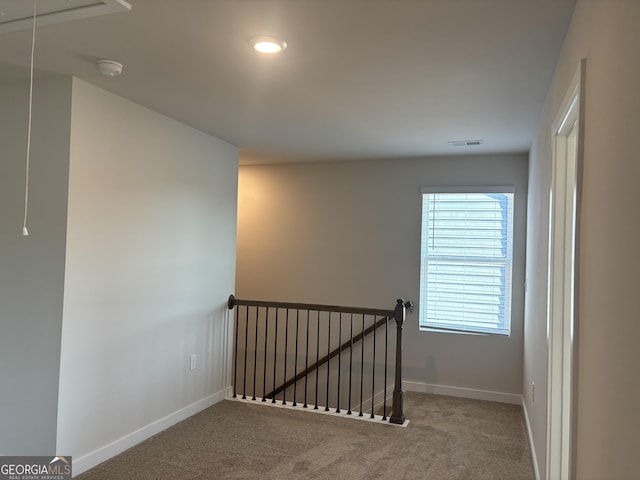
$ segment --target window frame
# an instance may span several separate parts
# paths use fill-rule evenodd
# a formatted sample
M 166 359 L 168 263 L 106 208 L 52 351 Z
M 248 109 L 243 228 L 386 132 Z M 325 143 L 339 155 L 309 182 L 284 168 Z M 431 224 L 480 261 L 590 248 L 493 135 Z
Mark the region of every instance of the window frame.
M 419 269 L 420 273 L 419 282 L 419 313 L 418 326 L 420 332 L 439 332 L 472 335 L 488 335 L 502 337 L 510 337 L 512 330 L 514 294 L 514 275 L 515 257 L 514 252 L 516 245 L 516 187 L 512 185 L 479 185 L 474 186 L 426 186 L 420 189 L 420 264 Z M 426 292 L 426 286 L 423 286 L 423 279 L 428 275 L 423 270 L 428 257 L 423 253 L 423 233 L 428 227 L 429 218 L 424 219 L 424 197 L 428 194 L 512 194 L 511 228 L 509 268 L 510 268 L 508 298 L 505 293 L 504 301 L 507 305 L 504 310 L 506 330 L 500 329 L 489 331 L 485 329 L 463 328 L 447 327 L 440 325 L 429 325 L 426 316 L 426 298 L 423 298 L 423 292 Z

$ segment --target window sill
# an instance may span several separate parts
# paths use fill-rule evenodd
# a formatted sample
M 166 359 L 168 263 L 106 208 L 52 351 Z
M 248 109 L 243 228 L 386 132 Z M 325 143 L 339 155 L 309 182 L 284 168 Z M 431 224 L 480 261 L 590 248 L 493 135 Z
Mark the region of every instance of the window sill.
M 456 334 L 476 336 L 491 336 L 506 337 L 510 337 L 510 334 L 497 333 L 483 332 L 478 332 L 462 330 L 448 329 L 439 328 L 419 327 L 420 332 L 440 333 L 451 334 Z

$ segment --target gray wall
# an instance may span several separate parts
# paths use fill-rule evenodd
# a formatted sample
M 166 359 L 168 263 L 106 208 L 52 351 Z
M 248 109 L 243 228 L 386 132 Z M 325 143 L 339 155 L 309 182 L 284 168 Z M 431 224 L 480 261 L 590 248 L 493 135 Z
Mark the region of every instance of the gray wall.
M 0 85 L 0 321 L 0 455 L 29 455 L 64 454 L 74 456 L 74 473 L 78 473 L 223 398 L 227 384 L 229 321 L 226 299 L 234 287 L 238 153 L 235 147 L 76 79 L 51 77 L 35 82 L 31 169 L 29 237 L 21 237 L 23 207 L 28 87 L 24 83 Z M 189 370 L 189 355 L 197 354 L 198 368 Z
M 34 93 L 32 149 L 31 154 L 29 237 L 22 237 L 28 102 L 28 83 L 0 85 L 0 455 L 40 455 L 55 452 L 59 364 L 63 297 L 69 151 L 71 84 L 69 77 L 36 81 Z
M 223 398 L 225 383 L 227 300 L 235 282 L 235 257 L 238 155 L 236 147 L 74 78 L 70 159 L 67 245 L 57 450 L 74 456 L 74 469 L 77 473 L 149 435 Z M 188 359 L 195 352 L 199 366 L 191 372 Z
M 449 386 L 448 392 L 471 396 L 498 393 L 497 399 L 519 402 L 522 380 L 524 253 L 527 183 L 527 155 L 457 157 L 257 166 L 241 166 L 239 177 L 237 268 L 236 295 L 241 298 L 336 304 L 393 309 L 397 297 L 414 300 L 417 306 L 419 283 L 421 200 L 420 187 L 427 185 L 516 185 L 514 288 L 512 331 L 511 337 L 483 336 L 422 332 L 418 331 L 418 312 L 409 315 L 405 328 L 404 377 L 413 389 L 431 390 Z
M 640 2 L 623 0 L 579 0 L 572 21 L 547 98 L 537 138 L 530 155 L 529 213 L 527 275 L 529 288 L 526 302 L 524 383 L 523 390 L 527 393 L 531 380 L 536 382 L 535 402 L 529 395 L 525 396 L 539 468 L 544 479 L 546 451 L 546 424 L 547 342 L 546 331 L 548 215 L 548 200 L 551 178 L 551 142 L 552 124 L 582 57 L 587 59 L 586 88 L 586 113 L 583 195 L 579 234 L 581 250 L 579 258 L 579 314 L 576 339 L 578 345 L 577 434 L 577 479 L 624 479 L 637 478 L 638 433 L 640 429 L 640 415 L 638 411 L 640 359 L 637 342 L 640 337 L 640 308 L 638 303 L 640 260 L 638 249 L 640 230 L 638 207 L 640 200 L 637 138 L 640 127 L 640 97 L 638 86 L 640 79 L 640 58 L 637 53 L 640 42 Z

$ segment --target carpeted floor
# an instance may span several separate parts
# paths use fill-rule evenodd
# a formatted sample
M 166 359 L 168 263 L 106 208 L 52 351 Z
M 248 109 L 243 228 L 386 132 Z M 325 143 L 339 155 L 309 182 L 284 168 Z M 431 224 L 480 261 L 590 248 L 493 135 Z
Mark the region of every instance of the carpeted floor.
M 534 479 L 532 465 L 521 407 L 513 405 L 408 392 L 405 396 L 405 415 L 411 421 L 406 428 L 384 425 L 304 412 L 229 401 L 224 401 L 176 425 L 77 477 L 81 480 L 149 479 L 286 479 L 339 480 L 362 479 L 505 480 Z

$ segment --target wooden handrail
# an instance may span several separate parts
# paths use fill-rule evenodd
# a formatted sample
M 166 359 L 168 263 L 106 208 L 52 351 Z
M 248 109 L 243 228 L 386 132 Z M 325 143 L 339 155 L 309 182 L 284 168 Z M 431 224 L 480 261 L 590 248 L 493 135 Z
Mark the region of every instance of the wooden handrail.
M 376 309 L 359 307 L 349 307 L 317 304 L 295 303 L 266 301 L 246 300 L 237 299 L 234 295 L 230 295 L 228 302 L 229 309 L 233 309 L 236 306 L 250 306 L 270 308 L 276 308 L 296 310 L 305 310 L 312 311 L 370 315 L 375 316 L 385 316 L 392 320 L 395 316 L 395 310 Z
M 313 372 L 336 356 L 341 359 L 341 353 L 349 350 L 349 389 L 348 396 L 349 406 L 347 414 L 351 414 L 352 386 L 351 382 L 353 345 L 358 342 L 363 342 L 364 338 L 384 326 L 385 337 L 384 346 L 384 386 L 385 391 L 382 420 L 386 421 L 387 355 L 387 342 L 388 322 L 394 318 L 397 327 L 396 340 L 395 387 L 393 393 L 392 411 L 389 422 L 404 424 L 402 378 L 402 333 L 406 310 L 413 311 L 413 303 L 398 299 L 394 310 L 300 303 L 248 300 L 237 299 L 234 295 L 230 295 L 228 301 L 228 309 L 245 306 L 245 323 L 244 368 L 242 390 L 242 398 L 246 399 L 248 326 L 249 318 L 249 307 L 255 307 L 255 349 L 253 363 L 253 396 L 252 400 L 256 400 L 256 376 L 259 308 L 266 308 L 266 318 L 269 319 L 269 308 L 276 309 L 275 335 L 274 340 L 277 344 L 278 332 L 277 313 L 279 309 L 287 310 L 287 327 L 285 331 L 284 372 L 283 384 L 275 388 L 276 380 L 276 352 L 274 351 L 273 373 L 274 389 L 266 395 L 267 332 L 265 323 L 263 379 L 263 387 L 262 402 L 271 397 L 272 403 L 276 402 L 276 395 L 283 393 L 282 404 L 286 404 L 286 389 L 294 385 L 293 406 L 296 406 L 295 387 L 298 381 L 305 379 L 304 406 L 307 406 L 306 378 Z M 318 340 L 320 335 L 320 313 L 329 313 L 328 332 L 328 342 L 330 346 L 331 313 L 338 313 L 342 324 L 342 314 L 351 314 L 351 332 L 349 339 L 319 359 L 309 366 L 308 362 L 309 338 L 309 314 L 313 311 L 318 312 Z M 294 376 L 287 380 L 287 336 L 290 310 L 296 310 L 296 331 Z M 297 373 L 298 345 L 298 315 L 301 310 L 307 310 L 307 331 L 305 369 Z M 353 334 L 353 315 L 362 315 L 362 327 L 365 323 L 365 316 L 373 316 L 373 323 L 355 336 Z M 233 389 L 233 398 L 236 398 L 238 354 L 238 316 L 236 316 L 235 351 Z M 340 413 L 340 360 L 338 371 L 337 404 L 335 413 Z M 329 412 L 329 372 L 327 372 L 327 385 L 325 410 Z M 373 403 L 375 387 L 372 379 L 371 418 L 374 418 Z M 318 382 L 316 377 L 315 395 L 316 394 L 315 408 L 318 408 Z M 360 397 L 363 397 L 363 378 L 361 374 L 360 379 Z M 375 338 L 372 351 L 375 358 Z M 362 361 L 364 365 L 364 345 L 362 351 Z M 375 359 L 372 374 L 375 378 Z M 364 413 L 361 407 L 360 416 Z M 317 348 L 319 354 L 319 342 Z

